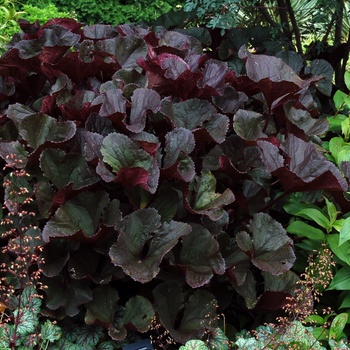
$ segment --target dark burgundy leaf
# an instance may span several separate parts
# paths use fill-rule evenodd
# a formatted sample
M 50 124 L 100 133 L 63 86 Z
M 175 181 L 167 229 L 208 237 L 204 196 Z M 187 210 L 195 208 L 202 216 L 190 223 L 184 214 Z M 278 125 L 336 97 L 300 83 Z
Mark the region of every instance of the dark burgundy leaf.
M 47 307 L 52 310 L 56 310 L 59 308 L 63 308 L 67 316 L 73 317 L 79 313 L 79 306 L 88 302 L 92 300 L 93 295 L 89 285 L 88 281 L 69 280 L 61 276 L 52 277 L 50 278 L 44 276 L 43 281 L 47 287 L 45 290 L 46 296 L 47 297 L 46 304 Z
M 219 244 L 207 229 L 200 225 L 196 224 L 192 224 L 192 232 L 182 240 L 182 247 L 180 255 L 181 264 L 186 265 L 186 282 L 193 288 L 197 288 L 208 283 L 214 274 L 223 274 L 225 271 L 225 262 L 220 253 Z
M 216 114 L 216 110 L 214 106 L 209 102 L 205 100 L 195 99 L 190 99 L 183 102 L 174 103 L 167 100 L 163 100 L 161 104 L 161 112 L 165 115 L 170 118 L 175 127 L 181 128 L 185 128 L 189 130 L 192 130 L 197 127 L 201 126 L 203 122 L 209 120 L 212 115 Z
M 263 213 L 259 213 L 254 215 L 253 219 L 250 224 L 251 237 L 247 232 L 243 231 L 237 235 L 237 243 L 240 248 L 251 256 L 252 263 L 263 271 L 267 271 L 274 275 L 278 275 L 289 270 L 293 265 L 296 258 L 292 248 L 292 241 L 288 236 L 282 225 L 267 214 Z
M 96 25 L 86 26 L 83 29 L 83 34 L 86 38 L 93 39 L 104 39 L 113 37 L 118 35 L 118 32 L 109 25 L 99 24 L 94 24 Z
M 265 122 L 265 118 L 259 113 L 252 111 L 245 110 L 239 109 L 235 114 L 233 120 L 233 127 L 236 133 L 245 140 L 250 141 L 254 141 L 260 138 L 267 138 L 267 135 L 263 131 Z
M 142 283 L 148 282 L 155 278 L 159 271 L 159 265 L 166 253 L 176 245 L 180 237 L 187 235 L 191 231 L 191 227 L 187 224 L 173 221 L 161 223 L 161 217 L 154 208 L 149 208 L 136 211 L 124 218 L 117 226 L 120 233 L 118 240 L 111 248 L 109 254 L 114 264 L 121 267 L 126 274 L 130 276 L 135 280 Z M 144 250 L 147 245 L 148 249 Z
M 127 129 L 135 133 L 142 132 L 146 124 L 146 120 L 147 112 L 151 111 L 154 113 L 159 109 L 160 105 L 160 97 L 158 93 L 153 90 L 149 89 L 141 88 L 137 88 L 133 93 L 131 100 L 131 109 L 129 121 L 127 124 Z
M 170 333 L 173 338 L 177 341 L 183 343 L 191 339 L 199 339 L 205 334 L 205 330 L 208 326 L 210 320 L 204 316 L 207 314 L 214 315 L 216 311 L 214 306 L 216 301 L 212 294 L 205 290 L 198 290 L 191 294 L 187 302 L 186 301 L 180 284 L 176 282 L 168 282 L 159 285 L 154 289 L 153 294 L 156 301 L 155 308 L 156 312 L 160 315 L 160 320 L 163 325 Z
M 93 106 L 98 105 L 102 105 L 100 109 L 99 114 L 103 117 L 108 117 L 115 114 L 119 116 L 124 119 L 126 116 L 126 100 L 123 95 L 122 89 L 117 89 L 115 90 L 107 90 L 104 94 L 100 95 L 93 100 L 91 105 Z
M 312 143 L 304 141 L 292 135 L 290 135 L 286 141 L 282 144 L 280 148 L 289 158 L 283 161 L 283 157 L 279 152 L 279 148 L 270 142 L 262 141 L 257 141 L 262 153 L 262 159 L 267 169 L 280 179 L 286 191 L 308 191 L 320 189 L 327 189 L 333 191 L 344 191 L 349 187 L 338 169 L 320 153 L 316 149 Z

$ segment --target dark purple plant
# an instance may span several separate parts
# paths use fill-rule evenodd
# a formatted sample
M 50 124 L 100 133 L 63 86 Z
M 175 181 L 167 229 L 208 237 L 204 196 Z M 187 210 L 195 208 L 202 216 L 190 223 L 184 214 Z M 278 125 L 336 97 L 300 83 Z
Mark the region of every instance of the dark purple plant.
M 25 169 L 30 175 L 21 186 L 26 186 L 34 201 L 28 205 L 36 214 L 36 225 L 40 228 L 44 242 L 42 254 L 43 283 L 48 286 L 44 301 L 47 313 L 59 319 L 82 315 L 87 324 L 103 324 L 113 339 L 123 340 L 130 331 L 146 332 L 155 314 L 176 341 L 183 343 L 190 339 L 201 337 L 210 324 L 207 314 L 216 314 L 215 303 L 224 311 L 236 306 L 231 298 L 233 289 L 240 295 L 249 309 L 270 310 L 278 309 L 293 289 L 297 276 L 290 270 L 295 260 L 292 241 L 271 210 L 281 193 L 322 189 L 343 192 L 348 186 L 338 169 L 324 158 L 310 139 L 327 131 L 327 120 L 317 118 L 318 109 L 312 93 L 317 86 L 326 90 L 321 71 L 302 77 L 279 57 L 252 54 L 243 48 L 239 52 L 246 74 L 235 73 L 226 62 L 208 56 L 200 41 L 183 33 L 157 28 L 152 30 L 138 26 L 82 25 L 70 19 L 54 19 L 42 26 L 22 23 L 23 33 L 12 40 L 11 47 L 0 60 L 0 104 L 1 108 L 0 155 L 8 166 Z M 266 296 L 272 294 L 281 301 L 273 306 Z M 13 153 L 21 164 L 10 164 Z

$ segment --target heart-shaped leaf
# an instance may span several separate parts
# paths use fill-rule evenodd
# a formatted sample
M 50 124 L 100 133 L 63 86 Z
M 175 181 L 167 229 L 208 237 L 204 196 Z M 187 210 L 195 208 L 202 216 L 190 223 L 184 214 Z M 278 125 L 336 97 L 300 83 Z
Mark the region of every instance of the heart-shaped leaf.
M 165 328 L 169 331 L 172 337 L 177 341 L 183 343 L 191 339 L 199 339 L 203 336 L 206 329 L 215 317 L 216 311 L 216 301 L 213 295 L 207 291 L 199 289 L 193 293 L 185 303 L 185 298 L 181 286 L 175 282 L 166 282 L 156 287 L 153 292 L 156 301 L 155 310 L 159 313 L 161 322 Z
M 49 277 L 43 277 L 43 283 L 48 287 L 46 290 L 47 299 L 46 300 L 46 307 L 52 310 L 56 310 L 59 308 L 63 308 L 68 316 L 73 317 L 79 313 L 79 306 L 88 302 L 92 300 L 93 296 L 91 289 L 89 287 L 90 283 L 88 281 L 68 280 L 62 276 L 47 278 Z
M 224 212 L 223 207 L 235 201 L 235 197 L 232 191 L 228 188 L 225 189 L 223 193 L 216 193 L 216 179 L 213 174 L 209 171 L 203 169 L 201 176 L 198 176 L 192 186 L 193 187 L 194 199 L 190 202 L 193 202 L 192 207 L 189 209 L 192 211 L 199 214 L 206 215 L 213 221 L 220 219 Z
M 214 273 L 219 274 L 223 274 L 225 271 L 225 262 L 220 253 L 219 244 L 209 231 L 202 226 L 197 224 L 192 224 L 192 230 L 190 234 L 183 238 L 180 256 L 181 263 L 187 267 L 186 276 L 186 281 L 193 289 L 204 285 L 210 281 Z
M 161 223 L 160 216 L 154 208 L 137 210 L 124 218 L 117 226 L 120 233 L 117 241 L 111 248 L 109 254 L 114 264 L 121 267 L 125 273 L 137 281 L 143 283 L 151 281 L 159 272 L 159 265 L 165 254 L 173 248 L 177 243 L 180 237 L 187 235 L 191 231 L 191 227 L 187 224 L 180 222 L 173 221 Z
M 65 202 L 62 206 L 59 207 L 54 215 L 46 224 L 42 233 L 44 241 L 48 241 L 54 237 L 64 237 L 71 236 L 81 231 L 86 237 L 92 237 L 97 231 L 100 221 L 102 213 L 109 201 L 107 193 L 103 191 L 100 191 L 95 193 L 89 192 L 84 192 L 78 195 L 74 198 Z
M 267 214 L 263 213 L 257 213 L 254 216 L 250 224 L 250 230 L 252 234 L 251 241 L 249 245 L 253 249 L 250 253 L 252 257 L 251 262 L 259 268 L 272 274 L 277 275 L 287 271 L 292 267 L 296 258 L 292 248 L 292 241 L 288 236 L 283 226 Z M 248 243 L 240 243 L 244 235 L 246 241 L 249 240 L 247 233 L 242 232 L 237 237 L 238 245 L 244 249 L 246 249 Z
M 87 164 L 83 156 L 78 154 L 68 154 L 61 150 L 49 148 L 43 151 L 40 157 L 40 166 L 45 176 L 59 189 L 61 189 L 71 183 L 73 189 L 80 189 L 92 185 L 99 181 L 99 177 L 94 174 Z

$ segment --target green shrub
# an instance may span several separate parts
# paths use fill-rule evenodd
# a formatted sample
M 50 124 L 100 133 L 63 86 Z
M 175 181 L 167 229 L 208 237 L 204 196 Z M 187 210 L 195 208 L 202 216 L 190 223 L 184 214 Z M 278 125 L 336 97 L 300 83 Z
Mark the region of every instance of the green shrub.
M 9 41 L 13 34 L 19 31 L 19 27 L 16 21 L 24 14 L 23 11 L 17 11 L 15 5 L 16 2 L 11 0 L 3 0 L 0 4 L 0 53 L 4 51 L 7 43 Z
M 75 18 L 76 16 L 73 11 L 59 11 L 57 7 L 53 3 L 49 3 L 44 7 L 40 7 L 28 4 L 23 4 L 22 9 L 24 13 L 21 17 L 27 20 L 32 23 L 38 20 L 42 24 L 46 23 L 49 20 L 53 18 Z
M 20 19 L 25 19 L 32 23 L 37 20 L 41 23 L 44 23 L 53 18 L 65 18 L 69 17 L 74 18 L 75 14 L 72 12 L 63 12 L 58 10 L 56 6 L 51 3 L 46 3 L 43 7 L 39 7 L 37 3 L 35 5 L 27 4 L 23 4 L 18 10 L 18 2 L 9 0 L 5 0 L 0 7 L 0 23 L 2 24 L 0 27 L 1 31 L 0 40 L 0 53 L 4 52 L 7 44 L 15 33 L 19 33 L 21 31 L 19 25 L 17 21 Z
M 73 3 L 68 0 L 53 0 L 49 1 L 42 1 L 43 7 L 47 7 L 51 3 L 55 5 L 59 10 L 67 13 L 76 12 L 77 19 L 82 22 L 88 24 L 95 24 L 99 23 L 112 24 L 139 23 L 144 21 L 151 22 L 161 15 L 172 10 L 175 10 L 177 5 L 181 5 L 184 1 L 170 0 L 145 0 L 137 1 L 103 0 L 98 2 L 91 0 L 79 0 Z M 30 0 L 25 3 L 37 7 L 37 2 Z

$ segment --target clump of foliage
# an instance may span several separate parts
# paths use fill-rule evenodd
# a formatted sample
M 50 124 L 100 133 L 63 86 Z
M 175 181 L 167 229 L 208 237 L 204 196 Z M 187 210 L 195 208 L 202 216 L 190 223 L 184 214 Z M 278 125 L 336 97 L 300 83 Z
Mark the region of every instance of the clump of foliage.
M 335 1 L 319 0 L 268 0 L 264 1 L 246 0 L 186 0 L 184 10 L 193 13 L 192 23 L 203 25 L 212 28 L 221 28 L 222 34 L 236 27 L 247 28 L 254 28 L 261 26 L 272 29 L 274 38 L 288 48 L 309 59 L 316 58 L 323 58 L 330 62 L 335 69 L 335 84 L 343 90 L 347 90 L 343 78 L 349 57 L 350 38 L 349 34 L 349 3 L 344 0 Z M 305 45 L 307 41 L 310 45 Z
M 62 326 L 74 320 L 87 326 L 100 325 L 114 341 L 122 342 L 143 333 L 150 334 L 154 318 L 179 344 L 211 334 L 216 328 L 216 311 L 226 313 L 228 322 L 234 323 L 245 309 L 248 322 L 283 307 L 293 295 L 298 277 L 291 269 L 296 259 L 293 242 L 284 227 L 289 219 L 283 211 L 281 199 L 295 192 L 323 191 L 326 195 L 343 194 L 349 185 L 335 164 L 325 158 L 315 140 L 328 129 L 327 119 L 319 117 L 316 92 L 330 95 L 331 81 L 325 78 L 332 69 L 326 61 L 318 60 L 303 68 L 302 58 L 289 52 L 279 52 L 277 57 L 251 53 L 244 47 L 233 52 L 231 42 L 241 42 L 234 32 L 217 47 L 208 31 L 202 29 L 171 31 L 158 27 L 95 25 L 87 27 L 72 19 L 54 19 L 44 24 L 21 22 L 23 33 L 12 40 L 9 49 L 0 61 L 0 155 L 2 159 L 4 183 L 9 172 L 23 170 L 29 175 L 16 180 L 2 192 L 4 200 L 3 219 L 10 219 L 14 204 L 36 215 L 27 219 L 41 236 L 39 259 L 30 267 L 42 270 L 41 282 L 47 287 L 43 292 L 43 313 L 58 320 Z M 12 187 L 26 189 L 25 196 L 13 197 Z M 6 251 L 0 257 L 7 263 L 18 253 Z M 20 294 L 21 288 L 10 282 L 5 286 Z M 7 247 L 13 239 L 4 237 L 2 244 Z M 21 234 L 25 237 L 31 233 L 25 228 Z M 206 47 L 197 37 L 209 41 Z
M 60 11 L 54 4 L 50 3 L 45 7 L 41 8 L 36 5 L 28 4 L 24 4 L 20 9 L 24 12 L 21 17 L 21 18 L 26 20 L 32 23 L 38 21 L 42 24 L 53 18 L 76 18 L 75 12 L 71 10 L 69 11 Z
M 0 27 L 1 31 L 0 40 L 0 53 L 2 53 L 6 50 L 6 46 L 12 37 L 14 35 L 20 31 L 20 27 L 17 20 L 24 19 L 34 23 L 37 19 L 40 23 L 44 23 L 53 18 L 75 18 L 75 14 L 71 11 L 64 12 L 58 10 L 56 6 L 50 3 L 43 7 L 39 7 L 37 3 L 19 5 L 19 3 L 13 0 L 4 0 L 0 6 L 0 21 L 1 25 Z
M 0 326 L 0 347 L 2 350 L 19 349 L 34 349 L 37 345 L 39 349 L 47 349 L 48 344 L 56 342 L 61 336 L 61 329 L 48 319 L 44 323 L 40 323 L 39 318 L 40 308 L 42 301 L 40 297 L 36 293 L 35 289 L 32 285 L 25 288 L 19 297 L 18 306 L 13 312 L 13 315 L 5 322 Z
M 73 4 L 68 0 L 42 0 L 40 1 L 44 8 L 51 6 L 55 6 L 59 11 L 71 13 L 73 9 L 78 20 L 86 24 L 95 24 L 99 23 L 110 24 L 118 24 L 147 22 L 151 22 L 161 15 L 170 11 L 175 10 L 182 5 L 183 1 L 173 0 L 142 0 L 138 1 L 130 0 L 122 0 L 104 1 L 96 2 L 92 0 L 82 0 Z M 25 3 L 33 6 L 37 6 L 37 1 L 30 0 Z
M 214 330 L 210 339 L 205 341 L 196 339 L 194 339 L 187 341 L 184 345 L 179 347 L 178 349 L 181 350 L 189 350 L 194 349 L 201 350 L 214 349 L 227 350 L 231 349 L 233 344 L 229 340 L 224 333 L 220 328 L 218 328 Z
M 17 21 L 23 13 L 22 11 L 17 11 L 14 0 L 5 0 L 0 3 L 0 28 L 1 32 L 0 37 L 0 52 L 5 50 L 5 44 L 9 41 L 13 34 L 19 31 L 19 27 L 18 26 Z

